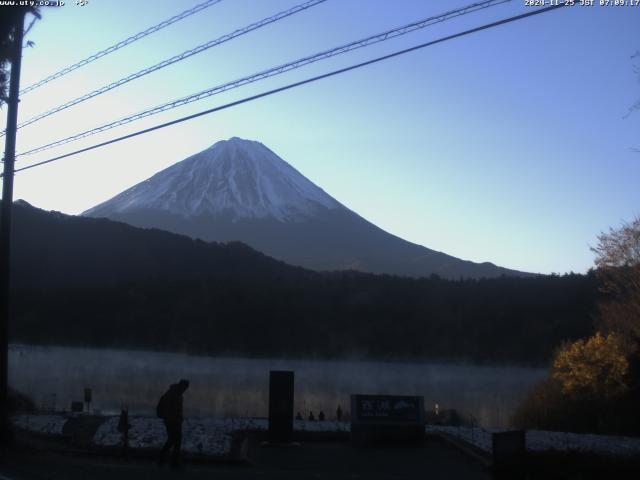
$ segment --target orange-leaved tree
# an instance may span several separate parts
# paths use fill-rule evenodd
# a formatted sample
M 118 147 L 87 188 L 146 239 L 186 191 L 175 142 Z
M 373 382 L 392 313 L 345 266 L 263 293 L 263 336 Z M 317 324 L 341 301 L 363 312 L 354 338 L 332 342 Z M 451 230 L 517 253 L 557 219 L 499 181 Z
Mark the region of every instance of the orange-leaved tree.
M 598 246 L 592 248 L 596 256 L 595 263 L 601 284 L 601 298 L 598 305 L 597 332 L 589 338 L 567 343 L 557 350 L 552 360 L 550 377 L 532 388 L 514 416 L 514 423 L 525 428 L 570 429 L 584 431 L 618 432 L 636 434 L 640 433 L 640 409 L 636 408 L 640 400 L 640 216 L 635 219 L 598 236 Z
M 628 369 L 628 362 L 623 347 L 618 337 L 614 332 L 604 335 L 597 331 L 595 335 L 585 340 L 578 340 L 559 349 L 554 358 L 551 370 L 551 376 L 558 384 L 562 393 L 574 397 L 584 397 L 608 399 L 624 393 L 627 389 L 626 380 Z

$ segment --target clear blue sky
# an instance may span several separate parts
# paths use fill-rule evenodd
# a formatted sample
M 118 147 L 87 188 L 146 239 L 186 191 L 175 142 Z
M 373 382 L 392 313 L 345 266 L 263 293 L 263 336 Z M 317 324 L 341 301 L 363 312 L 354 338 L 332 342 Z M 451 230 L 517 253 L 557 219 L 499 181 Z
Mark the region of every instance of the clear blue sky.
M 595 244 L 598 233 L 640 213 L 640 155 L 631 149 L 640 146 L 640 111 L 623 119 L 629 107 L 640 98 L 640 83 L 631 56 L 640 49 L 640 7 L 590 7 L 563 9 L 444 43 L 399 58 L 16 175 L 15 195 L 43 208 L 77 214 L 221 139 L 237 136 L 261 141 L 339 201 L 382 228 L 408 240 L 466 259 L 492 262 L 506 267 L 544 273 L 588 270 L 594 260 L 588 246 Z M 191 58 L 19 131 L 18 152 L 178 97 L 380 31 L 472 3 L 468 1 L 368 0 L 329 0 L 323 4 Z M 227 0 L 167 28 L 23 97 L 20 107 L 21 120 L 189 48 L 294 5 L 303 0 Z M 27 37 L 36 44 L 23 54 L 23 87 L 59 69 L 196 4 L 200 0 L 91 0 L 83 8 L 68 0 L 66 7 L 46 10 Z M 19 166 L 313 75 L 528 10 L 521 0 L 502 5 L 186 106 L 20 161 Z

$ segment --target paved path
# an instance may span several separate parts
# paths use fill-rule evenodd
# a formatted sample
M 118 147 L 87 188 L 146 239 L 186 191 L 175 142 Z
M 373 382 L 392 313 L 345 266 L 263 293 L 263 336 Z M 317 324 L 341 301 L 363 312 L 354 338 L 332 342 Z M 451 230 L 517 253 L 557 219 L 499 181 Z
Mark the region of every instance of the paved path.
M 297 447 L 261 447 L 256 443 L 250 448 L 248 464 L 230 464 L 226 463 L 208 464 L 186 463 L 182 469 L 176 471 L 168 467 L 159 467 L 148 460 L 124 460 L 102 457 L 81 456 L 57 453 L 42 453 L 28 452 L 4 454 L 0 458 L 0 480 L 56 480 L 151 479 L 158 480 L 179 478 L 192 479 L 309 479 L 353 480 L 358 479 L 393 479 L 426 478 L 433 480 L 486 480 L 491 477 L 480 465 L 457 451 L 438 443 L 427 443 L 424 447 L 406 448 L 354 448 L 345 443 L 331 443 L 309 442 Z

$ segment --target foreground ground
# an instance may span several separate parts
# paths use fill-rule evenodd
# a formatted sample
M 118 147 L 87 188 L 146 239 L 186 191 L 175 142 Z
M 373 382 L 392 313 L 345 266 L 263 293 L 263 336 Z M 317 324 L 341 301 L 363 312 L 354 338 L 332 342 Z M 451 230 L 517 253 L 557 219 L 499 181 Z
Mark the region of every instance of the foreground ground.
M 98 449 L 118 449 L 122 444 L 122 434 L 118 428 L 120 417 L 59 414 L 24 414 L 13 417 L 15 426 L 21 430 L 45 435 L 51 438 L 66 439 L 77 445 L 82 444 L 87 448 Z M 581 434 L 530 430 L 526 432 L 526 450 L 531 453 L 560 452 L 568 454 L 588 455 L 624 459 L 640 457 L 640 438 L 605 435 Z M 226 419 L 203 417 L 186 418 L 183 428 L 183 450 L 191 455 L 210 457 L 229 457 L 234 455 L 233 438 L 237 432 L 252 431 L 266 431 L 268 427 L 267 419 L 253 418 L 230 418 Z M 130 418 L 129 447 L 140 451 L 160 449 L 166 439 L 165 427 L 160 419 L 153 417 L 136 416 Z M 504 429 L 473 428 L 427 425 L 426 434 L 444 435 L 472 445 L 488 456 L 492 456 L 492 434 Z M 350 423 L 333 421 L 314 422 L 294 420 L 294 430 L 300 434 L 336 435 L 342 438 L 349 438 Z
M 180 470 L 174 470 L 167 466 L 159 467 L 150 459 L 126 459 L 111 457 L 82 455 L 59 452 L 44 452 L 24 449 L 3 454 L 0 458 L 0 480 L 53 480 L 116 479 L 121 480 L 154 478 L 160 480 L 167 478 L 204 479 L 295 479 L 397 479 L 420 478 L 460 480 L 479 480 L 491 478 L 484 467 L 457 451 L 439 442 L 429 441 L 422 447 L 392 448 L 355 448 L 344 442 L 304 442 L 298 447 L 271 447 L 261 446 L 259 440 L 254 440 L 249 450 L 247 461 L 234 463 L 224 462 L 186 462 Z
M 89 448 L 76 437 L 71 439 L 16 430 L 16 445 L 13 449 L 0 453 L 0 480 L 13 480 L 148 479 L 184 478 L 189 479 L 299 479 L 397 479 L 420 478 L 438 479 L 555 480 L 640 479 L 640 458 L 636 456 L 619 457 L 601 456 L 585 452 L 529 451 L 513 471 L 494 470 L 491 466 L 491 456 L 476 446 L 446 433 L 426 435 L 422 446 L 385 446 L 355 447 L 350 444 L 348 432 L 295 432 L 299 446 L 276 447 L 265 445 L 266 431 L 247 432 L 235 442 L 234 454 L 226 457 L 199 456 L 187 453 L 183 467 L 178 470 L 156 465 L 158 449 L 129 449 L 125 458 L 121 448 Z

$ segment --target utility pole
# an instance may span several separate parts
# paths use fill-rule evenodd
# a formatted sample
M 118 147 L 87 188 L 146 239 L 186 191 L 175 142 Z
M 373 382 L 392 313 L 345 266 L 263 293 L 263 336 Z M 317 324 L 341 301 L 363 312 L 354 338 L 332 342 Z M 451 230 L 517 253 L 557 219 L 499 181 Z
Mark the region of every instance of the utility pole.
M 19 85 L 24 27 L 25 10 L 21 7 L 15 12 L 13 42 L 11 49 L 11 67 L 7 116 L 3 178 L 2 204 L 0 214 L 0 445 L 5 446 L 11 443 L 12 438 L 8 407 L 8 329 L 10 313 L 10 281 L 11 277 L 10 264 L 11 218 L 13 198 L 13 187 L 18 105 L 19 101 Z

